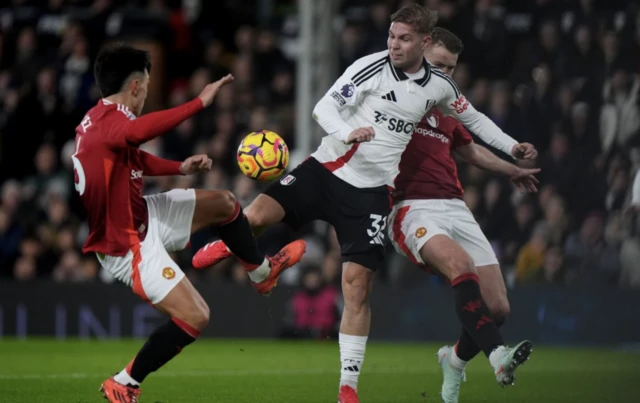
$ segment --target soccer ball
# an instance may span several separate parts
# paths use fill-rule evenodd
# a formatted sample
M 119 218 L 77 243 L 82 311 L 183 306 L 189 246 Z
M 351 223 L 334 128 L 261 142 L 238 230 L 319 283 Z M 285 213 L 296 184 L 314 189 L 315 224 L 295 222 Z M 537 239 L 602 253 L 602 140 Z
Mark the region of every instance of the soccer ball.
M 287 146 L 283 139 L 277 134 L 271 131 L 263 130 L 262 131 L 250 133 L 243 139 L 239 146 L 237 153 L 237 159 L 240 169 L 244 175 L 252 179 L 260 181 L 271 181 L 276 179 L 282 175 L 288 166 L 289 158 L 289 151 Z

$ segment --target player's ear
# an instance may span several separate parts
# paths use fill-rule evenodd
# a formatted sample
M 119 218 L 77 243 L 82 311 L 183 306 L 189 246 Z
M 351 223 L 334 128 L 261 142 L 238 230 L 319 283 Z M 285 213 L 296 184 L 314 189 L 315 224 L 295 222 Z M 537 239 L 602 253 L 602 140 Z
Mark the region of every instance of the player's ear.
M 423 38 L 422 47 L 423 51 L 431 44 L 432 40 L 431 36 L 429 35 L 425 35 Z
M 133 96 L 137 96 L 138 94 L 140 84 L 140 80 L 136 79 L 132 79 L 134 80 L 131 80 L 130 88 Z

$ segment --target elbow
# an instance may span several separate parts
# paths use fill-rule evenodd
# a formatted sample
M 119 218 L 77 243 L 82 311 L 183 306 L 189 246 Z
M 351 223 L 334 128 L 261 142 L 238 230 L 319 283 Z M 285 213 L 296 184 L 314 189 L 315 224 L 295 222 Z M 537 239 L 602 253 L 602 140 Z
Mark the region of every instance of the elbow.
M 135 130 L 126 130 L 124 136 L 125 141 L 130 145 L 135 146 L 137 146 L 143 143 L 143 141 L 140 134 Z
M 464 160 L 469 164 L 475 165 L 479 163 L 480 161 L 480 155 L 478 151 L 477 151 L 475 147 L 468 151 L 465 155 L 463 155 Z
M 125 140 L 128 144 L 136 144 L 136 139 L 134 138 L 135 136 L 127 132 L 124 136 Z
M 326 107 L 326 101 L 324 97 L 317 102 L 312 112 L 312 115 L 313 119 L 319 122 L 320 120 L 319 116 L 322 114 L 322 110 L 327 108 Z

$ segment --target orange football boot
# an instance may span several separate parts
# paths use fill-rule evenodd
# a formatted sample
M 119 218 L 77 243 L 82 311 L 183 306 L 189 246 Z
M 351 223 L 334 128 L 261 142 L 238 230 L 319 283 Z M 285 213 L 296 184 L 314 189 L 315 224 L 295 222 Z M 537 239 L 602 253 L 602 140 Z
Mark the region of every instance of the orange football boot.
M 273 288 L 277 285 L 278 278 L 283 271 L 299 262 L 306 250 L 306 242 L 303 240 L 297 240 L 290 243 L 280 250 L 277 254 L 272 257 L 267 257 L 270 263 L 271 271 L 269 275 L 266 279 L 259 283 L 251 282 L 252 286 L 261 294 L 266 295 L 270 293 Z
M 356 390 L 351 387 L 347 385 L 342 385 L 339 392 L 338 403 L 359 403 L 359 399 Z
M 115 381 L 113 377 L 111 377 L 103 382 L 99 389 L 102 393 L 105 399 L 112 403 L 138 403 L 141 390 L 137 388 L 126 386 Z
M 192 259 L 192 264 L 195 269 L 203 269 L 207 267 L 212 266 L 234 255 L 228 250 L 228 249 L 223 241 L 219 240 L 207 244 L 196 252 Z

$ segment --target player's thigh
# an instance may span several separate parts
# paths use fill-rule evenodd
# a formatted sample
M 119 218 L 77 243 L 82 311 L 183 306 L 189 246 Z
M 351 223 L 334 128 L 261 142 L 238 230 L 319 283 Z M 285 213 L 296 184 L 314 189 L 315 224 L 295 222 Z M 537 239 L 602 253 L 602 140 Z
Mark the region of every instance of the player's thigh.
M 176 263 L 171 259 L 153 225 L 150 226 L 143 242 L 133 245 L 128 253 L 124 256 L 112 256 L 98 255 L 98 259 L 105 270 L 117 279 L 132 288 L 133 292 L 144 300 L 154 305 L 163 300 L 173 288 L 178 285 L 185 275 Z
M 260 196 L 245 210 L 252 227 L 264 227 L 281 221 L 293 228 L 297 229 L 311 221 L 318 219 L 325 219 L 324 214 L 326 196 L 324 192 L 325 186 L 325 169 L 314 159 L 310 158 L 299 165 L 288 174 L 279 180 L 270 184 Z
M 157 244 L 153 247 L 145 247 L 143 244 L 142 253 L 142 260 L 139 265 L 139 272 L 141 289 L 133 289 L 139 295 L 150 302 L 155 305 L 162 301 L 185 277 L 184 273 L 177 264 L 173 260 L 161 244 Z
M 498 265 L 498 261 L 491 245 L 473 215 L 461 201 L 455 208 L 453 224 L 453 238 L 471 257 L 476 267 L 494 265 Z
M 410 201 L 406 201 L 395 205 L 391 213 L 389 220 L 389 235 L 393 246 L 398 253 L 407 257 L 415 264 L 422 266 L 427 264 L 422 257 L 420 252 L 425 244 L 432 238 L 437 235 L 448 235 L 447 224 L 447 218 L 431 211 L 422 203 Z
M 200 294 L 191 283 L 187 277 L 183 277 L 162 300 L 155 304 L 156 308 L 174 318 L 180 319 L 197 329 L 202 330 L 208 323 L 210 315 L 209 307 Z
M 257 234 L 258 233 L 270 226 L 280 222 L 285 218 L 286 212 L 284 208 L 280 202 L 265 193 L 258 195 L 256 199 L 243 210 L 251 226 Z
M 420 255 L 425 264 L 431 267 L 451 281 L 462 275 L 470 273 L 476 273 L 476 269 L 471 258 L 463 248 L 450 237 L 444 234 L 436 234 L 425 243 L 420 250 Z
M 191 223 L 191 234 L 202 229 L 214 225 L 218 225 L 233 219 L 239 212 L 239 206 L 233 193 L 227 190 L 207 190 L 195 189 L 195 206 L 193 216 Z
M 148 216 L 149 217 L 147 238 L 148 238 L 153 231 L 167 251 L 175 251 L 184 249 L 188 242 L 193 229 L 192 224 L 194 220 L 195 216 L 197 201 L 197 195 L 195 189 L 174 189 L 169 191 L 144 197 L 148 208 Z
M 500 266 L 496 264 L 479 266 L 478 265 L 477 270 L 481 292 L 484 300 L 491 313 L 499 323 L 505 321 L 510 312 L 510 306 L 508 300 L 506 287 Z

